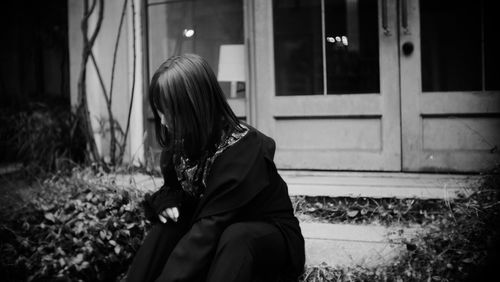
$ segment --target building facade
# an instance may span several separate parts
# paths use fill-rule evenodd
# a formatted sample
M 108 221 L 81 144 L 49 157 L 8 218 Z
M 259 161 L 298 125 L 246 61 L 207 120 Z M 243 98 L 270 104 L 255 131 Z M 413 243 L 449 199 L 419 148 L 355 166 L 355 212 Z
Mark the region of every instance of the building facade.
M 136 13 L 128 15 L 128 31 L 123 42 L 123 81 L 129 81 L 132 63 L 136 60 L 137 98 L 133 118 L 136 124 L 131 137 L 130 156 L 159 153 L 153 137 L 152 115 L 145 97 L 147 84 L 153 72 L 167 57 L 184 53 L 196 53 L 206 58 L 215 71 L 231 106 L 239 117 L 274 138 L 277 143 L 276 163 L 280 169 L 429 172 L 481 172 L 499 165 L 500 159 L 500 65 L 499 45 L 494 29 L 499 23 L 489 1 L 371 0 L 130 0 L 135 2 Z M 116 29 L 100 37 L 95 51 L 106 61 L 104 52 L 96 51 L 110 49 Z M 123 1 L 107 1 L 106 5 L 115 7 L 106 9 L 108 21 L 117 21 Z M 69 13 L 79 14 L 78 1 L 69 0 Z M 144 138 L 146 132 L 145 152 L 138 150 Z M 133 37 L 132 20 L 138 25 Z M 123 93 L 131 93 L 124 82 Z M 71 55 L 71 67 L 78 60 Z M 136 55 L 130 55 L 135 43 Z M 71 69 L 71 78 L 77 72 Z

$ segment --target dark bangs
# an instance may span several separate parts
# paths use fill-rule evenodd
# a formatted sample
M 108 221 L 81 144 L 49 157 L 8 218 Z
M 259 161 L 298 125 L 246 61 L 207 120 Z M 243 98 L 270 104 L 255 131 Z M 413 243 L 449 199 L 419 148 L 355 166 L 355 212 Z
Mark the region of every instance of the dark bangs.
M 192 158 L 197 158 L 205 151 L 210 151 L 214 150 L 221 137 L 223 130 L 241 129 L 238 119 L 230 108 L 214 74 L 206 61 L 199 56 L 191 54 L 180 56 L 172 57 L 160 66 L 153 76 L 150 86 L 149 100 L 154 113 L 157 140 L 162 147 L 174 150 L 178 153 L 183 153 Z M 161 121 L 157 111 L 168 117 L 172 123 L 169 129 L 161 125 Z
M 160 105 L 161 98 L 164 94 L 159 84 L 159 78 L 161 74 L 160 69 L 158 69 L 155 74 L 154 74 L 149 87 L 149 101 L 152 112 L 154 117 L 155 129 L 155 134 L 157 141 L 162 148 L 170 148 L 172 144 L 171 140 L 173 139 L 167 128 L 161 124 L 161 119 L 158 113 L 159 110 L 163 114 L 165 114 Z

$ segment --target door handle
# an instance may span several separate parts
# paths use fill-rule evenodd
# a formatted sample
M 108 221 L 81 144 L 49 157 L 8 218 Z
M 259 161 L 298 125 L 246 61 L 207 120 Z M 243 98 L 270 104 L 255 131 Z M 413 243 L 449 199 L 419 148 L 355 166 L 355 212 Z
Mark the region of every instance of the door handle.
M 414 46 L 412 42 L 405 42 L 402 46 L 402 50 L 404 55 L 406 56 L 410 56 L 413 52 L 414 50 Z
M 388 36 L 392 35 L 391 34 L 390 30 L 388 26 L 388 21 L 387 8 L 388 10 L 387 4 L 387 0 L 382 0 L 382 26 L 384 35 Z

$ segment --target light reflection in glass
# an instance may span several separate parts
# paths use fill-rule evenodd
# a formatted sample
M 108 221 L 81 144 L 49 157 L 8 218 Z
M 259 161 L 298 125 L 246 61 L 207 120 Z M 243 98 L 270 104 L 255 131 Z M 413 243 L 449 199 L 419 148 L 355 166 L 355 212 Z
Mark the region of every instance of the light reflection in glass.
M 193 29 L 184 29 L 183 32 L 184 37 L 189 38 L 193 36 L 195 32 L 194 31 Z

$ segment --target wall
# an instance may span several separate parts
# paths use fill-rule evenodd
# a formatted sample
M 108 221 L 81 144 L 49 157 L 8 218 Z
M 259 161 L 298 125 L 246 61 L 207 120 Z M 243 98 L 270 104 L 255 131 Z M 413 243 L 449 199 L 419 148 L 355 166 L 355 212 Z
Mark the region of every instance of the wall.
M 129 0 L 127 4 L 127 11 L 122 28 L 118 47 L 112 95 L 112 109 L 116 119 L 125 132 L 132 87 L 133 43 L 136 47 L 136 78 L 134 90 L 135 96 L 131 119 L 131 123 L 125 156 L 125 162 L 131 161 L 131 156 L 135 156 L 134 162 L 137 163 L 143 160 L 142 141 L 143 132 L 142 127 L 142 66 L 141 37 L 142 33 L 140 23 L 140 0 Z M 124 0 L 104 1 L 104 17 L 100 31 L 93 48 L 93 53 L 96 59 L 106 90 L 109 94 L 111 83 L 111 75 L 113 56 Z M 109 134 L 105 131 L 110 129 L 107 122 L 108 116 L 103 91 L 95 68 L 90 58 L 87 64 L 87 74 L 86 83 L 89 107 L 91 115 L 91 119 L 97 145 L 102 156 L 109 156 Z M 68 26 L 70 58 L 70 84 L 71 102 L 74 107 L 77 103 L 77 85 L 80 72 L 83 41 L 80 25 L 83 14 L 83 0 L 68 0 Z M 97 20 L 97 13 L 90 18 L 89 29 L 89 34 L 93 31 Z M 136 41 L 133 40 L 132 25 L 133 19 L 136 24 Z M 131 7 L 132 1 L 134 1 L 136 13 L 132 16 Z

